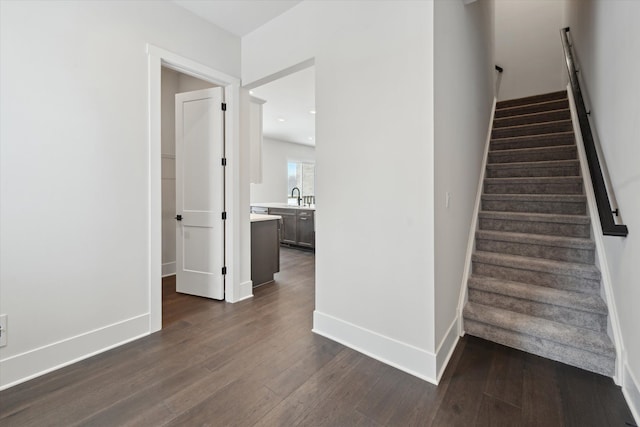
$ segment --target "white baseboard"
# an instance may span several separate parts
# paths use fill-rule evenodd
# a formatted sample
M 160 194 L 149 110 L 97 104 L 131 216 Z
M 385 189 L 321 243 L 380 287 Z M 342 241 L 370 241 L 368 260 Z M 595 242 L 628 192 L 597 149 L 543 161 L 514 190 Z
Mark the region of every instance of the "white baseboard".
M 627 362 L 624 365 L 624 371 L 622 388 L 623 394 L 630 409 L 634 417 L 636 425 L 640 425 L 640 383 L 632 373 Z
M 458 324 L 461 323 L 460 317 L 456 316 L 453 320 L 441 341 L 436 350 L 437 381 L 439 382 L 443 374 L 454 351 L 459 340 L 459 331 L 462 327 Z
M 250 280 L 240 284 L 239 287 L 237 295 L 238 297 L 232 301 L 227 301 L 230 302 L 235 303 L 253 297 L 253 282 Z
M 436 368 L 436 355 L 430 352 L 385 336 L 315 310 L 313 321 L 313 332 L 335 341 L 373 358 L 431 383 L 437 385 Z
M 0 390 L 5 389 L 108 350 L 149 334 L 149 313 L 132 318 L 85 333 L 0 360 Z
M 171 275 L 175 275 L 177 270 L 176 264 L 175 260 L 174 262 L 163 263 L 162 266 L 162 277 L 171 276 Z

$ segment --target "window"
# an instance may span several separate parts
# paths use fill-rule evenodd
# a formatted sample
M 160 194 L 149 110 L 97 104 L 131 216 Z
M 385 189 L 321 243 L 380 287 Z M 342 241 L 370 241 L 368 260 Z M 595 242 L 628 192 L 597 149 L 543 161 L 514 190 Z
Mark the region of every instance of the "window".
M 297 204 L 297 191 L 295 197 L 291 197 L 291 195 L 293 188 L 297 187 L 301 192 L 300 196 L 303 198 L 304 204 L 315 204 L 315 191 L 314 187 L 315 183 L 315 164 L 307 162 L 288 162 L 288 198 L 290 204 Z

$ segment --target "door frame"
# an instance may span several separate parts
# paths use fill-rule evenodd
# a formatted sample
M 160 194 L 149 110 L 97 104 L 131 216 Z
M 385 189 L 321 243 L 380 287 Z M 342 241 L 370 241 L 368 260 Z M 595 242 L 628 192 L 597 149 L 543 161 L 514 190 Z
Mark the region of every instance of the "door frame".
M 149 326 L 150 333 L 158 331 L 162 328 L 162 263 L 161 154 L 161 70 L 163 66 L 174 70 L 223 87 L 227 109 L 225 117 L 225 153 L 227 160 L 225 186 L 225 204 L 227 215 L 225 239 L 227 274 L 225 278 L 225 300 L 232 302 L 236 300 L 237 260 L 240 254 L 239 241 L 239 208 L 240 204 L 239 173 L 239 96 L 240 80 L 202 64 L 151 44 L 147 44 L 148 66 L 148 142 L 149 146 L 148 207 L 149 225 L 148 234 L 149 256 L 148 262 Z

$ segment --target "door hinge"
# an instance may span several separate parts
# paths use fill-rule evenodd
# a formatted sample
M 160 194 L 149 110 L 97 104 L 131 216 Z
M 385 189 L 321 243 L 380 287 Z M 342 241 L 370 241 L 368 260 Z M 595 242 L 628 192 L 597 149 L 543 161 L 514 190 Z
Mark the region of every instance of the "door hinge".
M 222 103 L 221 105 L 222 111 L 226 111 L 227 109 L 227 105 L 226 103 Z
M 222 212 L 222 220 L 226 220 L 227 218 L 227 212 L 225 211 L 226 212 Z
M 222 158 L 221 160 L 221 164 L 222 166 L 226 166 L 227 164 L 227 160 L 226 158 Z
M 222 275 L 226 275 L 227 273 L 227 267 L 225 266 L 226 267 L 222 267 Z

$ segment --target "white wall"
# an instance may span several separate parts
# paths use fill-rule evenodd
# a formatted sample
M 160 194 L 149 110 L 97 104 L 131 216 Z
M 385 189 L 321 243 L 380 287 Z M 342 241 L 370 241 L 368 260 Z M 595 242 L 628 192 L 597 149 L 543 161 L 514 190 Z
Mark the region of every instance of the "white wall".
M 315 162 L 315 147 L 287 142 L 268 138 L 263 138 L 262 155 L 262 184 L 251 184 L 251 203 L 272 202 L 287 203 L 287 191 L 288 185 L 287 162 L 292 161 Z
M 435 380 L 433 272 L 433 2 L 378 1 L 374 2 L 342 1 L 338 2 L 303 2 L 242 39 L 243 83 L 248 84 L 311 58 L 315 58 L 316 82 L 316 193 L 318 199 L 316 253 L 316 310 L 314 314 L 314 330 L 422 377 Z
M 466 5 L 461 1 L 435 1 L 435 57 L 434 62 L 435 84 L 435 190 L 434 195 L 435 221 L 435 339 L 438 346 L 443 342 L 444 354 L 439 354 L 438 367 L 442 366 L 448 349 L 457 336 L 457 308 L 472 217 L 493 101 L 494 70 L 493 55 L 493 0 L 480 0 Z M 445 203 L 447 192 L 451 193 L 449 207 Z
M 609 263 L 614 295 L 625 349 L 624 360 L 626 377 L 623 386 L 629 403 L 635 410 L 636 421 L 640 420 L 640 334 L 637 329 L 640 324 L 640 311 L 638 307 L 640 295 L 640 195 L 640 103 L 637 98 L 640 93 L 640 55 L 640 28 L 637 21 L 640 16 L 640 1 L 613 1 L 573 0 L 567 4 L 567 21 L 581 71 L 581 76 L 586 83 L 584 90 L 591 101 L 589 105 L 611 179 L 623 221 L 629 227 L 629 234 L 627 238 L 605 237 L 606 257 Z
M 4 2 L 0 2 L 0 110 L 1 126 L 0 165 L 0 312 L 9 315 L 9 344 L 0 350 L 0 388 L 149 332 L 149 230 L 148 60 L 145 44 L 153 44 L 235 77 L 240 71 L 240 40 L 169 2 L 128 1 L 56 2 Z
M 504 68 L 498 100 L 516 98 L 562 90 L 566 88 L 566 82 L 560 33 L 562 26 L 565 0 L 495 0 L 495 62 Z
M 176 274 L 176 232 L 175 221 L 176 207 L 175 180 L 175 94 L 214 87 L 215 85 L 185 74 L 163 67 L 161 79 L 161 114 L 162 118 L 161 141 L 162 163 L 162 275 Z

